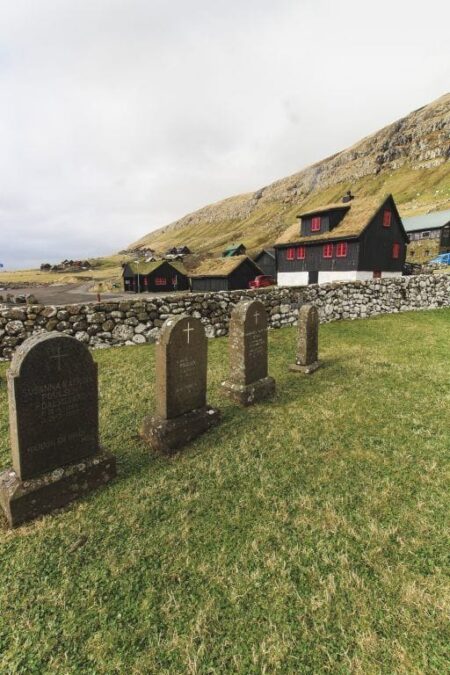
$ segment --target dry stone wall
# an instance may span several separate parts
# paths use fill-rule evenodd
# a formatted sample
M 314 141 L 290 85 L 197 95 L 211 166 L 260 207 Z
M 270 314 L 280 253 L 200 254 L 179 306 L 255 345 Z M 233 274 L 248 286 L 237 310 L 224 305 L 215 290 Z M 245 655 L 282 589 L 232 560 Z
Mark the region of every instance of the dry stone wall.
M 384 313 L 450 307 L 450 275 L 426 275 L 358 282 L 340 283 L 293 288 L 275 287 L 257 290 L 195 294 L 187 293 L 148 298 L 132 296 L 124 301 L 61 306 L 32 305 L 0 309 L 0 358 L 9 359 L 18 345 L 31 335 L 41 332 L 56 331 L 70 335 L 93 348 L 154 342 L 164 321 L 171 316 L 185 314 L 201 319 L 209 338 L 227 335 L 231 310 L 241 299 L 256 298 L 262 301 L 269 316 L 269 327 L 276 328 L 295 323 L 302 304 L 307 303 L 317 307 L 321 322 L 368 317 Z

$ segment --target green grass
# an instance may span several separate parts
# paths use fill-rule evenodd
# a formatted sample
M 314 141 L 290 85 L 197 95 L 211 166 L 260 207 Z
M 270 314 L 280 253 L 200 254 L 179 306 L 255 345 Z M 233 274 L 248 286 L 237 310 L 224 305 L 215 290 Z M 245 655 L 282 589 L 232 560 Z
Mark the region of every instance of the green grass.
M 226 338 L 209 342 L 209 400 L 224 411 L 221 425 L 172 458 L 152 456 L 136 434 L 143 416 L 153 410 L 154 349 L 151 345 L 94 352 L 100 368 L 102 442 L 117 455 L 119 475 L 114 483 L 63 511 L 11 532 L 0 530 L 0 672 L 5 673 L 334 673 L 442 673 L 447 671 L 449 589 L 448 580 L 448 460 L 450 440 L 449 310 L 441 310 L 330 324 L 320 327 L 322 368 L 309 378 L 287 371 L 295 350 L 295 330 L 287 329 L 270 332 L 270 368 L 279 389 L 273 401 L 242 410 L 221 397 L 220 384 L 226 373 Z M 0 463 L 9 465 L 6 391 L 0 384 Z

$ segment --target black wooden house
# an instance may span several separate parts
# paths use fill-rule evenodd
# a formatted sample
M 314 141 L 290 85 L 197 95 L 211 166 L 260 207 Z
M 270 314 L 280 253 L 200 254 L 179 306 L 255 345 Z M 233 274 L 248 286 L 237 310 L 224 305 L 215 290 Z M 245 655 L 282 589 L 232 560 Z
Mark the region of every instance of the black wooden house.
M 270 275 L 276 278 L 276 254 L 274 248 L 267 248 L 260 251 L 253 259 L 254 261 L 262 271 L 263 275 Z
M 316 283 L 401 276 L 406 254 L 408 239 L 392 195 L 387 196 L 382 201 L 369 198 L 347 197 L 344 201 L 312 209 L 299 215 L 300 222 L 288 228 L 275 244 L 277 263 L 277 280 L 279 285 L 294 286 Z
M 136 262 L 128 263 L 123 266 L 123 276 L 124 290 L 135 293 L 142 292 L 169 292 L 185 290 L 189 290 L 189 279 L 186 271 L 182 264 L 176 261 L 159 260 L 154 262 Z
M 197 268 L 191 273 L 191 285 L 192 291 L 213 291 L 245 289 L 249 288 L 249 283 L 255 279 L 255 277 L 262 274 L 261 270 L 248 256 L 233 256 L 229 258 L 224 257 L 206 260 Z

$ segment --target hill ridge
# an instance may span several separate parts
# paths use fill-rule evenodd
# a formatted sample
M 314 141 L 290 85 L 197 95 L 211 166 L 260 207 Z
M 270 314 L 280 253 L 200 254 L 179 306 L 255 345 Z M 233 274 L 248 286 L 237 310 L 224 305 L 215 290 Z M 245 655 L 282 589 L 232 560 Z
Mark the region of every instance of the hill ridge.
M 337 200 L 347 188 L 363 195 L 382 195 L 392 192 L 404 216 L 426 210 L 450 207 L 450 93 L 446 93 L 434 101 L 366 136 L 345 149 L 307 166 L 301 170 L 253 191 L 230 196 L 189 213 L 181 218 L 146 235 L 130 246 L 129 249 L 147 246 L 160 250 L 184 243 L 197 252 L 217 252 L 231 241 L 242 240 L 250 249 L 270 244 L 295 218 L 297 209 Z

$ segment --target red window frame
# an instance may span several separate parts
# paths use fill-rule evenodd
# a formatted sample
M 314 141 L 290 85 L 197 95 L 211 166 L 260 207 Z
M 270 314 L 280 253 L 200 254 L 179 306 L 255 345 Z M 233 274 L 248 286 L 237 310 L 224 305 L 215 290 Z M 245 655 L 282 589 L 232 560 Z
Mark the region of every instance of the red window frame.
M 333 244 L 329 243 L 323 245 L 323 258 L 330 259 L 333 257 Z
M 174 275 L 172 278 L 172 285 L 177 285 L 178 281 L 177 275 Z
M 147 286 L 148 284 L 148 279 L 145 275 L 144 278 L 143 282 L 144 286 Z
M 348 246 L 347 242 L 338 242 L 336 245 L 336 257 L 346 257 L 348 252 Z
M 297 246 L 296 256 L 298 260 L 304 260 L 306 257 L 306 247 L 304 246 L 299 246 L 298 248 Z
M 395 259 L 399 259 L 400 255 L 400 243 L 398 242 L 394 242 L 392 248 L 392 258 Z
M 155 280 L 155 285 L 159 286 L 163 286 L 167 285 L 167 281 L 166 277 L 156 277 Z
M 387 227 L 386 228 L 391 226 L 392 218 L 392 213 L 390 210 L 386 209 L 383 214 L 383 227 Z
M 288 248 L 286 251 L 286 259 L 290 261 L 295 259 L 295 248 Z
M 314 216 L 311 220 L 311 232 L 316 232 L 320 231 L 321 227 L 321 217 L 319 216 L 315 217 Z

